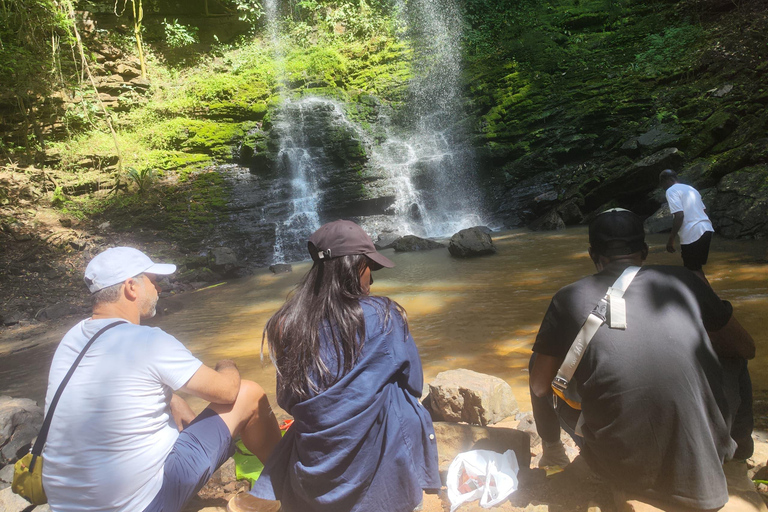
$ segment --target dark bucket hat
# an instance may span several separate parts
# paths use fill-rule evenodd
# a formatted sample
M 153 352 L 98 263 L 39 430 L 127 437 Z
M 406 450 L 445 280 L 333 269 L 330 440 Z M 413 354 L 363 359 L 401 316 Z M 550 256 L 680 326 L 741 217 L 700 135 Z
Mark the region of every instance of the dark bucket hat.
M 383 267 L 391 268 L 396 265 L 389 259 L 377 252 L 370 237 L 360 226 L 353 222 L 345 220 L 338 220 L 323 225 L 309 237 L 308 249 L 313 261 L 321 261 L 347 255 L 364 255 Z

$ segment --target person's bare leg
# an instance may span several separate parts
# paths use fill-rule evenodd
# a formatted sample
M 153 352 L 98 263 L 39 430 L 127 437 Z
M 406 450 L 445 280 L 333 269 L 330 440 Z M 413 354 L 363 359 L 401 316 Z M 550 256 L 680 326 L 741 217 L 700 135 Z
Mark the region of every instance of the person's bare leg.
M 280 430 L 264 390 L 256 382 L 241 380 L 239 395 L 233 405 L 210 404 L 208 407 L 218 414 L 224 421 L 233 437 L 240 435 L 244 444 L 249 451 L 258 457 L 261 462 L 265 463 L 281 438 Z

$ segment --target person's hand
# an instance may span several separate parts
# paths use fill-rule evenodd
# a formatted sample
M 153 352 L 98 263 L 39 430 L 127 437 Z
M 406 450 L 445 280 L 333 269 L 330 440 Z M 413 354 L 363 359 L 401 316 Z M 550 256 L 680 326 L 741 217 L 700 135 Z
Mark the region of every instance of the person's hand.
M 676 252 L 675 251 L 674 240 L 669 240 L 667 243 L 666 248 L 667 252 L 672 253 Z
M 173 394 L 170 403 L 170 407 L 172 415 L 179 431 L 181 431 L 185 428 L 195 419 L 196 415 L 185 400 L 180 397 L 179 395 Z

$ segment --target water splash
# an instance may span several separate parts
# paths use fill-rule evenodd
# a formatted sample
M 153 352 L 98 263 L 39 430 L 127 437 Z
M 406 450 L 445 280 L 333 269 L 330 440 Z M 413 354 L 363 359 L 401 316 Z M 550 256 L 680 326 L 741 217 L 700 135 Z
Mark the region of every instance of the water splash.
M 461 41 L 463 20 L 456 0 L 398 0 L 396 8 L 406 36 L 414 49 L 413 67 L 415 76 L 410 83 L 406 112 L 408 117 L 404 119 L 405 133 L 397 136 L 390 135 L 380 150 L 374 150 L 382 167 L 388 171 L 393 181 L 400 183 L 394 210 L 412 233 L 433 237 L 450 235 L 461 229 L 483 223 L 480 194 L 475 179 L 475 158 L 466 132 L 463 128 L 463 99 L 461 93 Z

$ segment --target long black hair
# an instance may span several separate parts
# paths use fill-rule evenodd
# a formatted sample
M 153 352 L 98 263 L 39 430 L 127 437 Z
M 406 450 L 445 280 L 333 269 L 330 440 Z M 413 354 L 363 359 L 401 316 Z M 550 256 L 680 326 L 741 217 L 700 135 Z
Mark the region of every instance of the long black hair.
M 270 318 L 265 327 L 262 340 L 263 348 L 265 336 L 268 341 L 269 349 L 279 377 L 279 392 L 288 392 L 301 401 L 331 386 L 350 371 L 359 359 L 365 340 L 365 318 L 360 301 L 367 296 L 361 285 L 360 278 L 367 265 L 375 268 L 376 264 L 363 255 L 349 255 L 316 262 L 289 296 L 283 306 Z M 407 317 L 404 309 L 386 297 L 378 297 L 370 301 L 377 306 L 383 324 L 387 327 L 392 304 L 402 317 L 404 326 L 407 331 Z M 321 356 L 321 340 L 324 336 L 335 356 L 335 372 Z

